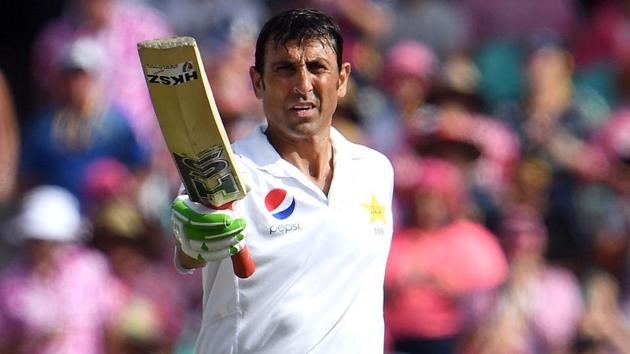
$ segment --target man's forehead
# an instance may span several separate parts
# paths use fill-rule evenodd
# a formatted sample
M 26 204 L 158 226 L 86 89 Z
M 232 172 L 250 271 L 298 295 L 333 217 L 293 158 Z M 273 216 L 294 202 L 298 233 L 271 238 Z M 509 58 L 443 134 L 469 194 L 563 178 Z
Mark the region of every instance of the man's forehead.
M 277 57 L 288 58 L 286 57 L 296 58 L 316 56 L 316 57 L 323 56 L 327 57 L 336 55 L 335 54 L 331 41 L 325 38 L 314 38 L 316 39 L 292 40 L 285 43 L 277 43 L 274 41 L 269 41 L 265 48 L 266 54 L 271 57 Z

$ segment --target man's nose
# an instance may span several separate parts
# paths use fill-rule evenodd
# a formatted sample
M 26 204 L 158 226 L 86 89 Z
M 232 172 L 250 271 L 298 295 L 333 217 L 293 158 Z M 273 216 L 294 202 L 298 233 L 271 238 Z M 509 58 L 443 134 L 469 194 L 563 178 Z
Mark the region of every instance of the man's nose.
M 297 72 L 295 76 L 295 80 L 294 87 L 295 92 L 302 95 L 306 95 L 313 91 L 312 75 L 306 67 L 301 67 Z

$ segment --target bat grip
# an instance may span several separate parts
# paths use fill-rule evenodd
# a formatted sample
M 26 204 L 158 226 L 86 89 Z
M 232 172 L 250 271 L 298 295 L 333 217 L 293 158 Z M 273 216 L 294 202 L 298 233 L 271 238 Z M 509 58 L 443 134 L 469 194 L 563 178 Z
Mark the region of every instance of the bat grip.
M 255 272 L 256 266 L 254 261 L 251 257 L 246 245 L 240 252 L 232 256 L 231 257 L 233 268 L 235 275 L 239 277 L 244 279 L 249 277 Z M 232 201 L 219 207 L 212 207 L 220 210 L 232 209 Z
M 256 267 L 255 263 L 251 257 L 248 249 L 246 245 L 240 252 L 232 256 L 231 257 L 233 268 L 235 275 L 242 279 L 247 278 L 251 276 L 254 272 Z

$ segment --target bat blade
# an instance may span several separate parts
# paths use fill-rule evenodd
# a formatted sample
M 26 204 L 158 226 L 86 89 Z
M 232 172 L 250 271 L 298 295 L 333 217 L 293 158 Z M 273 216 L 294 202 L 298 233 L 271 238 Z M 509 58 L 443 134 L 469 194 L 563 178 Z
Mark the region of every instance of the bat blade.
M 155 112 L 167 146 L 173 157 L 182 180 L 191 200 L 198 202 L 215 209 L 223 209 L 229 207 L 235 201 L 245 197 L 246 191 L 240 178 L 228 138 L 220 117 L 205 71 L 196 42 L 193 37 L 173 37 L 145 41 L 138 43 L 139 55 Z M 249 277 L 256 268 L 246 248 L 232 258 L 235 274 L 242 278 Z

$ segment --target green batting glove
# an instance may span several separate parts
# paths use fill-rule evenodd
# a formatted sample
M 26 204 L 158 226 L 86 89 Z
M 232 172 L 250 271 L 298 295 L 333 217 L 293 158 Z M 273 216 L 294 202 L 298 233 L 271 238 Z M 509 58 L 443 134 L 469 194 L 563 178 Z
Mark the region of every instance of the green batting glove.
M 180 195 L 173 202 L 171 206 L 172 214 L 172 225 L 174 234 L 183 252 L 190 257 L 203 261 L 217 261 L 237 254 L 244 246 L 246 221 L 242 218 L 236 217 L 232 210 L 217 210 L 208 208 L 201 204 L 191 201 L 187 195 Z

